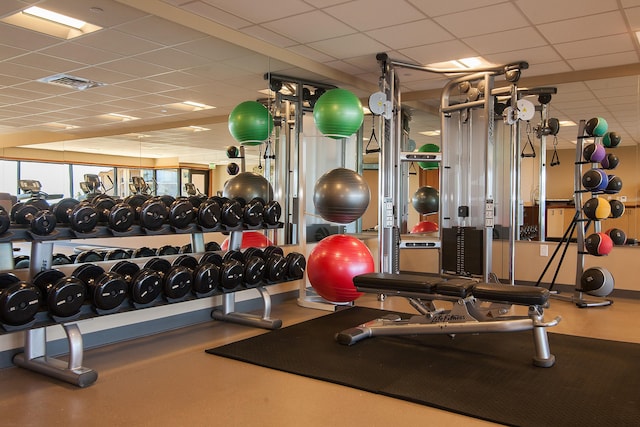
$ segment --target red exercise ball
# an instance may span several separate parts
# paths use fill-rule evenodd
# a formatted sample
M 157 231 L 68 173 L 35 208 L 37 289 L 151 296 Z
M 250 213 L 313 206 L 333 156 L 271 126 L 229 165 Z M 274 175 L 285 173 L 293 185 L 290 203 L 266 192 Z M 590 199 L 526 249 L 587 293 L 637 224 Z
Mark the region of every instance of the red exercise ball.
M 242 233 L 241 249 L 252 247 L 268 247 L 274 244 L 261 232 L 255 231 L 246 231 Z M 227 251 L 229 247 L 229 237 L 224 239 L 221 245 L 221 250 Z
M 413 234 L 418 233 L 437 232 L 439 228 L 437 223 L 430 221 L 422 221 L 418 223 L 412 228 L 412 229 L 410 233 Z
M 363 295 L 354 288 L 353 279 L 356 275 L 374 272 L 374 260 L 368 247 L 360 240 L 351 236 L 336 234 L 322 239 L 312 250 L 307 260 L 307 275 L 310 283 L 318 294 L 328 301 L 340 303 L 353 301 Z
M 608 234 L 602 232 L 598 232 L 590 235 L 585 239 L 585 247 L 588 253 L 595 256 L 599 256 L 608 255 L 611 251 L 613 247 L 613 242 L 611 238 Z

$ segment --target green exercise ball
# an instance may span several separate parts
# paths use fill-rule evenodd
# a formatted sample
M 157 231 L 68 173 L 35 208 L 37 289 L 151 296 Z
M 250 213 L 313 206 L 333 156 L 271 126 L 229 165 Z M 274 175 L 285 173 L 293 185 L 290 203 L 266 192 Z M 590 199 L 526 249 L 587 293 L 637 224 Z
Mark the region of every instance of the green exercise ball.
M 273 117 L 265 106 L 256 101 L 246 101 L 237 105 L 232 111 L 229 116 L 228 123 L 229 130 L 234 139 L 243 145 L 257 145 L 261 144 L 269 138 L 274 126 Z
M 335 139 L 347 138 L 354 134 L 361 126 L 363 122 L 364 116 L 362 105 L 356 95 L 349 91 L 344 89 L 337 88 L 329 90 L 320 96 L 316 102 L 313 111 L 314 122 L 319 131 L 326 136 Z
M 588 120 L 585 126 L 585 131 L 588 136 L 599 137 L 604 136 L 608 129 L 608 123 L 604 118 L 600 117 L 595 117 Z
M 440 152 L 440 148 L 438 145 L 429 143 L 430 144 L 425 144 L 421 146 L 418 150 L 418 152 L 432 152 L 436 153 Z M 440 168 L 438 162 L 419 162 L 418 164 L 422 170 L 432 170 Z

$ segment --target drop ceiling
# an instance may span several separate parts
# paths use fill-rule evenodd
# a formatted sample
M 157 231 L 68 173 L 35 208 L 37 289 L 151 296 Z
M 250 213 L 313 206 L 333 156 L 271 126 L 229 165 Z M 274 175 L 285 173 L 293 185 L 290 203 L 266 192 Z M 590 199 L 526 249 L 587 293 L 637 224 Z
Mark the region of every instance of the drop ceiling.
M 263 76 L 269 72 L 348 88 L 364 100 L 378 88 L 379 68 L 374 55 L 386 51 L 391 58 L 419 65 L 481 55 L 493 64 L 525 59 L 530 65 L 519 82 L 522 87 L 553 86 L 558 90 L 550 105 L 551 117 L 576 122 L 598 116 L 605 117 L 627 146 L 640 141 L 639 104 L 640 47 L 634 31 L 640 30 L 640 0 L 451 0 L 278 0 L 269 2 L 250 0 L 3 0 L 0 4 L 0 19 L 34 4 L 103 27 L 100 31 L 66 40 L 0 22 L 0 142 L 1 148 L 20 147 L 174 159 L 182 163 L 225 163 L 224 147 L 235 143 L 227 128 L 228 113 L 240 102 L 265 97 L 258 91 L 268 88 Z M 399 72 L 403 99 L 410 100 L 414 111 L 411 136 L 419 144 L 427 138 L 417 133 L 439 127 L 438 116 L 421 112 L 432 110 L 448 77 L 404 68 Z M 84 91 L 37 81 L 59 73 L 104 84 Z M 570 146 L 578 128 L 566 127 L 559 133 L 560 146 Z M 185 109 L 184 100 L 215 106 L 210 109 Z M 132 120 L 115 119 L 110 113 L 136 117 Z M 248 154 L 257 157 L 257 147 Z

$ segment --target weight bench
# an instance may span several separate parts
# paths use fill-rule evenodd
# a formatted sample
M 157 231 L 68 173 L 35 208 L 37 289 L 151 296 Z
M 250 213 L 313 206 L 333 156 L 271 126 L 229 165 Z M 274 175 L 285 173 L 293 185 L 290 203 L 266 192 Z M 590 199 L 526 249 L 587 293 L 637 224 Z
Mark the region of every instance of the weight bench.
M 544 322 L 543 309 L 547 305 L 550 293 L 546 288 L 527 286 L 479 283 L 467 278 L 448 278 L 420 274 L 402 273 L 398 274 L 384 273 L 368 273 L 353 277 L 353 282 L 359 292 L 405 297 L 420 314 L 403 320 L 398 315 L 390 315 L 345 330 L 336 334 L 336 339 L 340 344 L 351 345 L 368 337 L 400 335 L 476 333 L 487 332 L 511 332 L 532 330 L 535 349 L 533 364 L 539 367 L 551 367 L 555 362 L 555 356 L 550 352 L 546 328 L 554 326 L 562 319 L 558 317 L 549 322 Z M 528 306 L 528 316 L 508 316 L 512 305 Z M 435 308 L 434 301 L 448 301 L 452 303 L 452 308 L 448 310 Z

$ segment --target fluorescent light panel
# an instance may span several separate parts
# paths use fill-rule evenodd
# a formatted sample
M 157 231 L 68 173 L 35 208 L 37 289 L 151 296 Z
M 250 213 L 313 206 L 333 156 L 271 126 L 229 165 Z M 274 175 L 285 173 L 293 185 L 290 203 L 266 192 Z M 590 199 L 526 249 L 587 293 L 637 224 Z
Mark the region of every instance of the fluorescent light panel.
M 94 25 L 78 19 L 64 15 L 45 9 L 33 6 L 19 12 L 1 19 L 0 21 L 45 34 L 63 39 L 70 39 L 99 30 L 103 27 Z
M 23 10 L 23 13 L 37 17 L 60 24 L 68 26 L 74 28 L 78 30 L 82 28 L 86 23 L 84 21 L 51 11 L 35 6 L 33 6 Z

